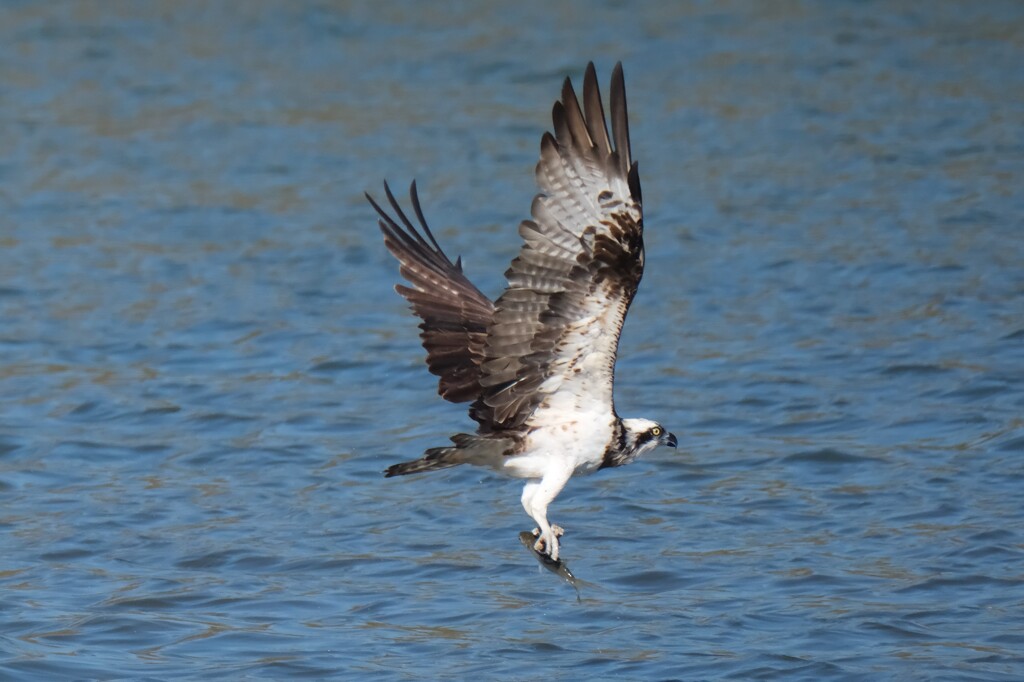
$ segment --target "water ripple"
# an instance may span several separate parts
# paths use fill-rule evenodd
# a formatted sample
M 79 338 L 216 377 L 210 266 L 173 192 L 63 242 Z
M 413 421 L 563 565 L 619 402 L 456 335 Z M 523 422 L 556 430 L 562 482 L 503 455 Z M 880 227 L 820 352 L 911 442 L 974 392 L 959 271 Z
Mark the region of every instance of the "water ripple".
M 446 3 L 443 12 L 382 4 L 123 5 L 8 3 L 0 10 L 0 180 L 0 500 L 0 678 L 7 679 L 808 679 L 1022 680 L 1024 585 L 1021 580 L 1024 374 L 1021 106 L 1024 12 L 1017 4 L 935 2 L 922 9 L 836 2 L 794 6 L 593 3 Z M 647 270 L 622 339 L 615 398 L 623 415 L 654 415 L 680 436 L 680 449 L 570 483 L 550 512 L 567 530 L 563 548 L 577 588 L 541 568 L 517 539 L 527 527 L 517 483 L 463 467 L 421 477 L 384 480 L 380 471 L 473 426 L 462 407 L 443 403 L 423 365 L 416 321 L 391 289 L 398 276 L 361 191 L 416 177 L 434 231 L 486 293 L 497 293 L 535 189 L 530 178 L 545 113 L 565 74 L 578 79 L 588 58 L 604 73 L 622 58 L 630 91 L 633 143 L 645 187 Z

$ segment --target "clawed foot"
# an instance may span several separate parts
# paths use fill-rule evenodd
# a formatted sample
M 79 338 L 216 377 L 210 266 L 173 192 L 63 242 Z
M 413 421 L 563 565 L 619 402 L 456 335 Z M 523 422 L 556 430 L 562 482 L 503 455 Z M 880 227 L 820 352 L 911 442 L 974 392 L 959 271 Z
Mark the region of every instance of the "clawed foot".
M 552 561 L 558 561 L 559 545 L 558 538 L 564 535 L 564 529 L 556 525 L 552 525 L 550 531 L 549 537 L 542 533 L 538 527 L 533 530 L 533 535 L 538 538 L 532 547 L 536 552 L 547 555 Z
M 556 524 L 552 524 L 551 529 L 555 536 L 559 538 L 563 536 L 565 533 L 564 529 Z M 535 537 L 539 537 L 541 533 L 540 529 L 535 527 L 532 531 L 532 533 Z

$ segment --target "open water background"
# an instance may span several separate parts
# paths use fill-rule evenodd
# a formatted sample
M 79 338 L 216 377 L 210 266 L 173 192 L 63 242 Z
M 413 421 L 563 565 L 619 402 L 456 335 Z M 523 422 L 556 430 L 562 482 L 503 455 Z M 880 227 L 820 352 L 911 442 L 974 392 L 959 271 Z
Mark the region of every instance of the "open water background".
M 0 4 L 0 679 L 81 679 L 821 679 L 1018 680 L 1024 678 L 1024 65 L 1024 3 L 591 3 L 7 2 Z M 470 469 L 385 481 L 379 472 L 470 425 L 462 408 L 436 398 L 409 313 L 390 287 L 398 279 L 361 192 L 418 178 L 428 220 L 486 293 L 497 294 L 531 200 L 538 143 L 565 74 L 578 79 L 592 58 L 605 85 L 614 61 L 623 60 L 647 213 L 648 271 L 621 340 L 618 411 L 660 419 L 681 438 L 681 449 L 571 483 L 551 512 L 569 530 L 562 550 L 584 585 L 580 595 L 538 566 L 515 536 L 531 525 L 519 506 L 520 484 Z

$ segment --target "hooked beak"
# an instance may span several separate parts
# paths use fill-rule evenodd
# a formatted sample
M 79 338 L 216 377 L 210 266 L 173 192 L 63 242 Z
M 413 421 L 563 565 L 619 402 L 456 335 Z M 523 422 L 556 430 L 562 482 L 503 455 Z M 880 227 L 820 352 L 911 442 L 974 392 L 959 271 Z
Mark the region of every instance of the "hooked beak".
M 677 446 L 677 439 L 675 435 L 671 433 L 666 433 L 662 440 L 662 444 L 663 444 L 669 447 L 676 448 Z

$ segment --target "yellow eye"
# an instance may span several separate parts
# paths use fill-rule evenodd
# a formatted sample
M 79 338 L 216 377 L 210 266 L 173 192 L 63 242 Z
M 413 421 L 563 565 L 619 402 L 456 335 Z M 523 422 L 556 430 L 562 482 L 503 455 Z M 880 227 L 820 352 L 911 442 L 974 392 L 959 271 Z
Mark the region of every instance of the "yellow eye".
M 663 431 L 661 427 L 656 426 L 651 429 L 651 434 L 656 437 L 658 437 L 663 434 L 662 433 Z

